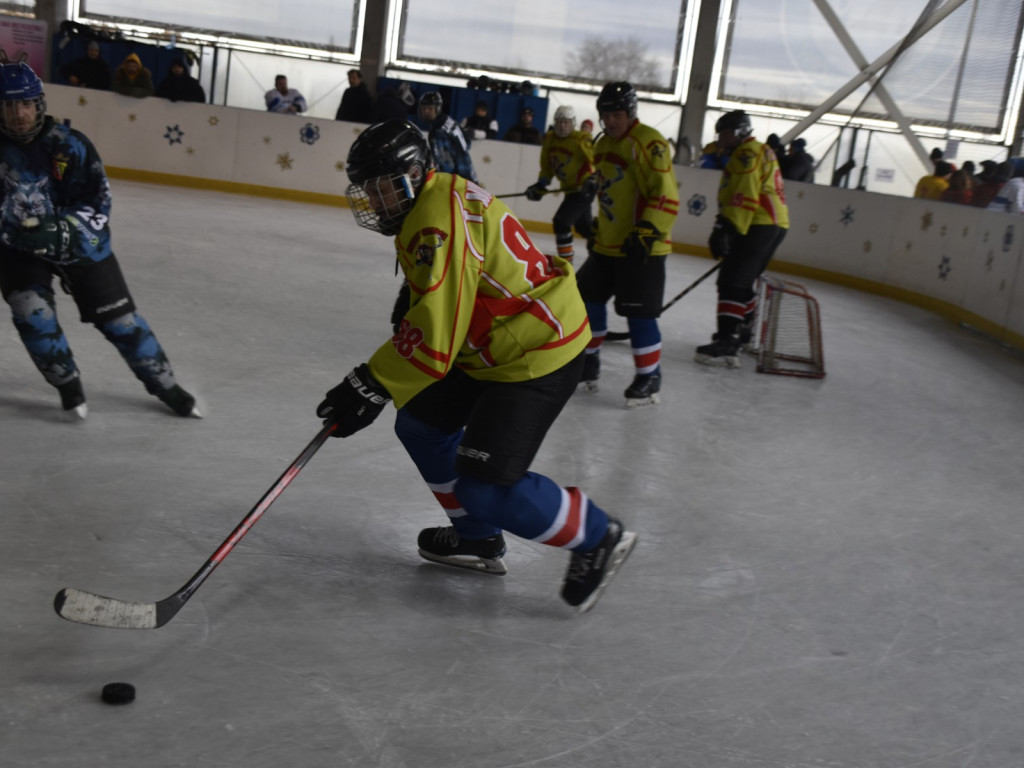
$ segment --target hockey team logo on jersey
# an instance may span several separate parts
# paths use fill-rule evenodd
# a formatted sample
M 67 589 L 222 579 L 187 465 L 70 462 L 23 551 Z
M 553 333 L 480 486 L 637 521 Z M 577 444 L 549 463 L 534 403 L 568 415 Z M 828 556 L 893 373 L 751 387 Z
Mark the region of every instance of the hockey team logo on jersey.
M 427 265 L 432 266 L 438 250 L 442 248 L 448 236 L 444 231 L 434 228 L 423 228 L 414 238 L 409 250 L 416 255 L 415 266 Z
M 56 180 L 63 180 L 66 171 L 69 163 L 69 158 L 61 153 L 58 153 L 52 157 L 53 171 L 53 175 Z

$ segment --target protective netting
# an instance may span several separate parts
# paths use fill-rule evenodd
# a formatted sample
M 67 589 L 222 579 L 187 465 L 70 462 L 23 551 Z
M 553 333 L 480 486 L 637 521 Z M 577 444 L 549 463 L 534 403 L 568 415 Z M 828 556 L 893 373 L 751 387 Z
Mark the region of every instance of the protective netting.
M 758 312 L 755 328 L 757 367 L 758 372 L 822 379 L 825 375 L 820 319 L 820 309 L 818 303 L 802 285 L 763 274 L 759 281 Z

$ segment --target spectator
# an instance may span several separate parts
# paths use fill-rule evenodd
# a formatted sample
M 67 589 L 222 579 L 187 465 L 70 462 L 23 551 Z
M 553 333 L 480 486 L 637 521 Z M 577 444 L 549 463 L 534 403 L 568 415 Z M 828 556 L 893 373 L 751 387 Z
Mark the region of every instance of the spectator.
M 443 111 L 443 102 L 440 93 L 436 91 L 430 91 L 423 94 L 419 103 L 419 117 L 427 130 L 429 144 L 435 166 L 440 172 L 457 174 L 471 181 L 479 183 L 469 152 L 469 144 L 459 124 Z
M 943 193 L 949 188 L 949 177 L 953 170 L 952 165 L 940 159 L 935 165 L 933 173 L 920 178 L 915 188 L 913 197 L 923 199 L 940 200 Z
M 1012 175 L 1012 167 L 1007 163 L 1001 164 L 991 160 L 981 162 L 982 170 L 974 187 L 970 204 L 975 207 L 986 208 L 995 198 Z
M 974 183 L 969 171 L 965 167 L 952 172 L 949 178 L 949 187 L 942 193 L 941 200 L 945 202 L 969 205 L 972 199 Z
M 1019 214 L 1024 213 L 1024 178 L 1014 176 L 1014 164 L 1010 161 L 1001 162 L 996 174 L 1005 181 L 997 194 L 987 206 L 985 210 Z
M 373 105 L 370 122 L 374 124 L 392 119 L 408 119 L 412 108 L 416 102 L 415 97 L 408 83 L 402 82 L 396 87 L 388 87 L 379 93 Z
M 717 142 L 714 141 L 707 144 L 703 147 L 697 163 L 698 167 L 719 170 L 723 170 L 728 161 L 729 154 L 721 150 Z
M 607 334 L 607 303 L 614 298 L 614 312 L 627 318 L 634 369 L 634 379 L 624 392 L 627 407 L 658 403 L 662 376 L 660 364 L 662 339 L 657 320 L 662 310 L 667 256 L 671 251 L 670 234 L 679 210 L 679 191 L 668 144 L 661 133 L 637 119 L 638 101 L 635 88 L 628 82 L 606 83 L 595 104 L 605 132 L 595 141 L 594 156 L 598 179 L 598 202 L 597 225 L 586 261 L 576 274 L 580 292 L 585 302 L 593 336 L 584 361 L 581 383 L 586 390 L 596 390 L 600 371 L 600 349 Z
M 145 319 L 138 312 L 112 248 L 109 220 L 111 204 L 110 186 L 97 150 L 85 135 L 47 116 L 42 82 L 26 63 L 0 64 L 0 166 L 3 177 L 0 212 L 0 293 L 9 306 L 16 331 L 43 379 L 58 391 L 63 409 L 73 418 L 84 419 L 88 413 L 79 371 L 58 317 L 53 287 L 55 277 L 75 301 L 81 320 L 92 324 L 110 342 L 149 392 L 182 417 L 199 416 L 194 397 L 177 384 L 166 354 Z
M 511 127 L 505 134 L 503 138 L 506 141 L 539 145 L 543 143 L 543 136 L 539 130 L 533 126 L 534 112 L 530 107 L 524 107 L 520 113 L 520 119 L 519 123 Z
M 594 152 L 590 134 L 575 130 L 575 112 L 571 106 L 563 105 L 556 109 L 553 128 L 545 134 L 540 159 L 540 172 L 537 182 L 527 189 L 526 196 L 529 200 L 540 200 L 552 180 L 557 178 L 564 197 L 555 214 L 553 224 L 558 255 L 571 263 L 574 258 L 574 227 L 581 236 L 589 239 L 593 233 L 591 206 L 596 192 L 597 182 L 593 162 Z
M 306 100 L 298 90 L 288 87 L 287 76 L 278 74 L 275 78 L 275 87 L 265 94 L 266 107 L 268 112 L 287 114 L 296 114 L 306 111 L 307 107 Z
M 696 347 L 695 362 L 712 366 L 739 367 L 738 350 L 751 341 L 756 307 L 755 281 L 763 273 L 788 231 L 789 217 L 783 180 L 774 152 L 754 138 L 749 116 L 741 109 L 724 114 L 716 123 L 719 146 L 731 154 L 718 190 L 718 212 L 708 244 L 713 257 L 722 261 L 717 280 L 716 328 L 711 343 Z
M 490 116 L 488 103 L 484 101 L 477 101 L 473 114 L 463 119 L 461 126 L 468 140 L 487 139 L 495 139 L 498 135 L 499 126 L 497 120 Z
M 343 94 L 335 120 L 359 123 L 371 123 L 373 108 L 373 100 L 368 88 L 362 77 L 361 71 L 357 69 L 352 69 L 347 72 L 349 86 Z
M 813 156 L 806 152 L 806 140 L 801 137 L 790 142 L 789 152 L 785 155 L 784 160 L 780 157 L 780 167 L 783 177 L 788 180 L 810 183 L 814 182 L 815 167 Z
M 934 148 L 931 152 L 929 156 L 934 168 L 941 162 L 947 162 L 951 169 L 951 172 L 957 169 L 957 166 L 953 163 L 944 159 L 944 151 L 938 148 Z
M 593 121 L 589 119 L 584 119 L 580 125 L 580 129 L 582 132 L 592 136 L 593 132 L 594 125 Z
M 123 95 L 141 98 L 153 96 L 155 91 L 150 71 L 142 65 L 141 61 L 137 54 L 130 53 L 114 73 L 112 79 L 112 90 Z
M 190 74 L 184 58 L 177 58 L 171 64 L 169 73 L 161 82 L 156 90 L 155 95 L 175 102 L 180 101 L 187 102 L 206 103 L 206 97 L 205 92 L 198 80 Z
M 99 44 L 95 39 L 88 43 L 86 56 L 77 58 L 61 67 L 60 72 L 70 85 L 101 90 L 109 90 L 111 86 L 111 73 L 109 64 L 102 58 Z

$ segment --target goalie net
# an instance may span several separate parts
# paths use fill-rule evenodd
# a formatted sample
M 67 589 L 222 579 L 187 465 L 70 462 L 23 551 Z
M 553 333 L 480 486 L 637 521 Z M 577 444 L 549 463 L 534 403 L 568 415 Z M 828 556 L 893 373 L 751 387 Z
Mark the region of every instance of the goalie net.
M 823 378 L 825 374 L 822 346 L 819 304 L 802 285 L 763 274 L 759 279 L 758 298 L 758 313 L 755 328 L 759 330 L 756 351 L 758 372 L 810 378 Z

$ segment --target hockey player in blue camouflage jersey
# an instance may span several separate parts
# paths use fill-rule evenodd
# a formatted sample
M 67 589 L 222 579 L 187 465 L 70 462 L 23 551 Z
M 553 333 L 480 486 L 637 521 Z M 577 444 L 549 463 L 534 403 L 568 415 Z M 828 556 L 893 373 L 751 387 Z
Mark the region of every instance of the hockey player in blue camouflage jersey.
M 112 196 L 103 165 L 93 145 L 84 135 L 47 117 L 42 82 L 26 63 L 0 60 L 0 174 L 4 183 L 0 199 L 0 292 L 11 309 L 13 322 L 31 358 L 46 381 L 59 390 L 63 408 L 77 418 L 86 418 L 86 404 L 79 371 L 57 316 L 53 286 L 55 277 L 75 301 L 83 322 L 90 322 L 112 343 L 147 390 L 181 416 L 199 416 L 194 397 L 177 384 L 167 356 L 144 318 L 138 313 L 112 249 L 109 222 Z
M 419 103 L 419 116 L 428 132 L 428 142 L 436 169 L 442 172 L 456 174 L 479 184 L 469 151 L 470 142 L 457 122 L 442 110 L 442 99 L 439 92 L 429 91 L 422 96 Z

